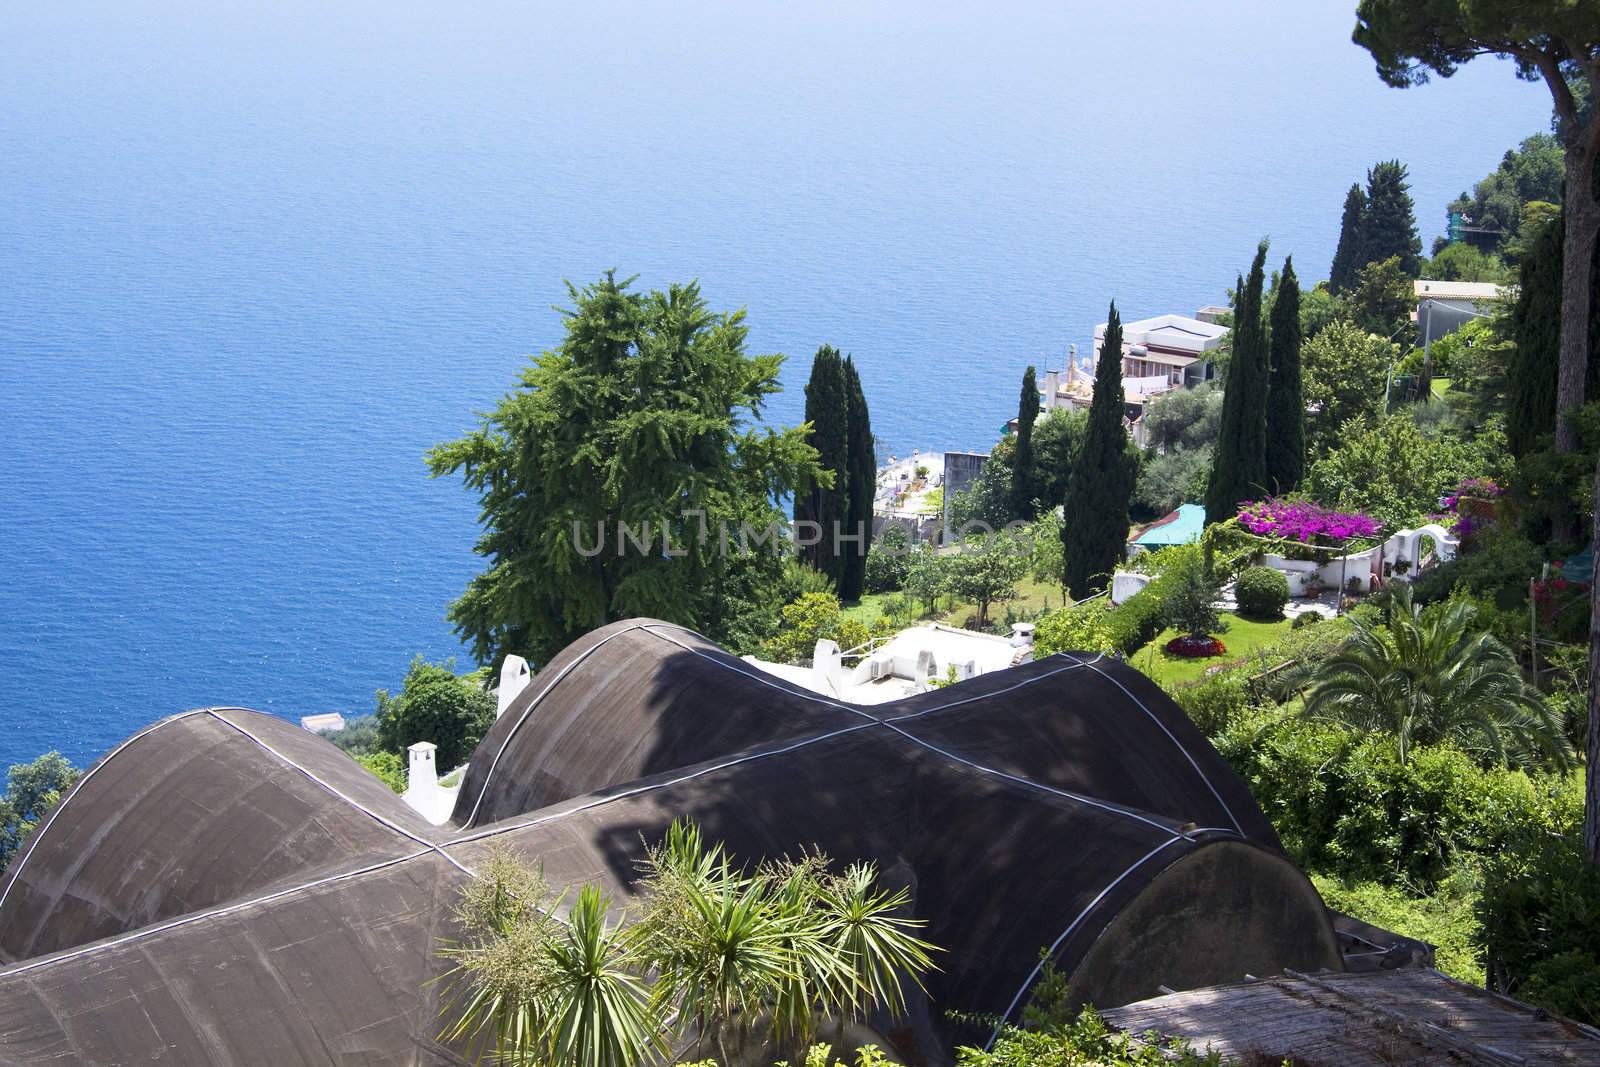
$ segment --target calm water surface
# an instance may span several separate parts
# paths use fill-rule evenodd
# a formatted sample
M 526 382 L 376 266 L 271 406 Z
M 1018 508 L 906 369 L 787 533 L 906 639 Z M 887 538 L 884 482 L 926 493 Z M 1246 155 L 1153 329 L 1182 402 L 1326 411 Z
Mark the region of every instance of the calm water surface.
M 1442 206 L 1547 120 L 1548 95 L 1487 60 L 1446 83 L 1404 92 L 1384 89 L 1348 37 L 1351 3 L 931 4 L 344 4 L 100 5 L 58 0 L 0 8 L 0 678 L 0 765 L 55 747 L 83 763 L 150 720 L 199 704 L 236 703 L 286 715 L 371 710 L 373 689 L 397 684 L 411 655 L 459 652 L 442 611 L 474 571 L 475 503 L 457 484 L 427 480 L 423 450 L 462 431 L 512 383 L 525 356 L 557 341 L 564 279 L 590 280 L 612 265 L 652 286 L 698 277 L 714 306 L 748 308 L 754 349 L 793 357 L 771 418 L 797 422 L 809 354 L 824 340 L 854 353 L 886 448 L 985 448 L 1013 408 L 1021 369 L 1086 344 L 1112 296 L 1129 319 L 1217 302 L 1264 234 L 1310 280 L 1326 275 L 1345 187 L 1381 157 L 1408 161 L 1426 242 L 1443 227 Z

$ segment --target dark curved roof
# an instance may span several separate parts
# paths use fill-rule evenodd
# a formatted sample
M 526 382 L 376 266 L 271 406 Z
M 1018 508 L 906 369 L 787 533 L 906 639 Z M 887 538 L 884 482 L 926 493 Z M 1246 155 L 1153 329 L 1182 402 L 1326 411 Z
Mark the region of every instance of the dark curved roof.
M 540 861 L 554 885 L 597 880 L 626 897 L 645 842 L 686 814 L 746 860 L 820 846 L 838 860 L 874 859 L 888 882 L 907 886 L 930 939 L 945 949 L 929 994 L 892 1038 L 925 1059 L 948 1059 L 947 1009 L 1014 1016 L 1036 974 L 1041 947 L 1073 976 L 1073 996 L 1107 1004 L 1244 975 L 1341 965 L 1328 917 L 1310 884 L 1279 852 L 1276 836 L 1245 788 L 1174 705 L 1135 670 L 1096 657 L 1063 655 L 890 704 L 860 708 L 800 691 L 673 625 L 639 619 L 598 630 L 562 653 L 511 706 L 473 756 L 451 827 L 431 828 L 328 743 L 275 719 L 238 712 L 200 712 L 161 724 L 103 760 L 61 804 L 18 869 L 16 894 L 0 903 L 0 947 L 30 958 L 0 970 L 0 1063 L 138 1061 L 165 1049 L 180 1062 L 453 1062 L 434 1042 L 439 1014 L 435 938 L 445 934 L 454 891 L 496 841 Z

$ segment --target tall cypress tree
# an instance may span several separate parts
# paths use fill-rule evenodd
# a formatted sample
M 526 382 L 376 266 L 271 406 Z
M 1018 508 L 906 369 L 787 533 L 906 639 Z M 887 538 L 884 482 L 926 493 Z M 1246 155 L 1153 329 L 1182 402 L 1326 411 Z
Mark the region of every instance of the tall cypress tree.
M 1013 458 L 1011 495 L 1012 518 L 1030 520 L 1035 516 L 1035 503 L 1037 490 L 1034 467 L 1033 430 L 1039 411 L 1040 395 L 1037 388 L 1035 366 L 1029 365 L 1023 375 L 1018 413 L 1018 425 Z
M 1381 262 L 1392 256 L 1399 256 L 1403 273 L 1415 279 L 1421 273 L 1421 242 L 1415 219 L 1412 199 L 1409 193 L 1407 168 L 1396 159 L 1379 163 L 1369 170 L 1363 250 L 1357 270 L 1368 263 Z
M 864 590 L 866 561 L 873 530 L 873 510 L 877 473 L 876 455 L 869 413 L 859 375 L 851 357 L 846 356 L 843 362 L 846 397 L 848 471 L 846 533 L 860 540 L 841 543 L 844 564 L 840 595 L 843 600 L 859 600 Z
M 1520 257 L 1518 298 L 1511 315 L 1514 346 L 1506 364 L 1506 430 L 1510 452 L 1519 458 L 1537 448 L 1540 437 L 1554 433 L 1556 425 L 1561 318 L 1564 269 L 1564 224 L 1559 214 L 1532 235 Z M 1591 304 L 1590 343 L 1585 396 L 1600 396 L 1600 281 L 1600 248 L 1591 270 Z
M 795 522 L 808 521 L 818 524 L 822 536 L 817 544 L 800 547 L 800 558 L 830 578 L 837 588 L 843 579 L 842 559 L 834 533 L 835 524 L 843 528 L 848 516 L 848 406 L 844 370 L 839 352 L 830 345 L 824 345 L 817 351 L 806 390 L 805 417 L 810 426 L 807 442 L 818 451 L 818 471 L 831 473 L 831 484 L 824 484 L 824 479 L 812 478 L 797 491 L 795 501 Z
M 1348 191 L 1344 206 L 1339 239 L 1330 271 L 1329 286 L 1336 293 L 1348 291 L 1354 287 L 1358 271 L 1368 260 L 1364 258 L 1365 232 L 1367 217 L 1367 198 L 1359 183 L 1353 183 Z
M 1261 312 L 1267 242 L 1261 242 L 1246 281 L 1236 295 L 1231 357 L 1228 364 L 1220 428 L 1206 500 L 1207 523 L 1223 521 L 1236 515 L 1238 504 L 1259 494 L 1266 483 L 1266 405 L 1268 396 L 1269 356 Z
M 1137 460 L 1124 427 L 1125 401 L 1122 379 L 1122 326 L 1113 301 L 1097 365 L 1087 431 L 1067 485 L 1063 533 L 1064 561 L 1063 584 L 1074 598 L 1083 598 L 1102 586 L 1122 557 L 1129 531 L 1129 503 L 1137 477 Z
M 1304 429 L 1305 406 L 1301 376 L 1300 291 L 1290 256 L 1284 263 L 1270 317 L 1270 370 L 1267 400 L 1266 451 L 1266 485 L 1278 494 L 1287 493 L 1297 487 L 1304 473 L 1305 434 Z
M 1555 423 L 1562 291 L 1562 224 L 1558 216 L 1543 227 L 1529 240 L 1520 260 L 1518 299 L 1512 314 L 1514 345 L 1506 367 L 1507 411 L 1506 431 L 1510 453 L 1519 458 L 1534 450 L 1539 436 L 1553 432 Z

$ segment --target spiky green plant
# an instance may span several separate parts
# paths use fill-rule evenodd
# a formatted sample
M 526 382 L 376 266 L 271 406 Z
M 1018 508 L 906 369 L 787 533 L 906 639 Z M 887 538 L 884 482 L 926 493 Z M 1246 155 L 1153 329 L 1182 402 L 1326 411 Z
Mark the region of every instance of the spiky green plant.
M 550 896 L 541 871 L 525 864 L 507 850 L 494 848 L 476 877 L 464 887 L 453 913 L 462 938 L 445 942 L 440 953 L 453 963 L 444 978 L 447 987 L 442 1014 L 452 1019 L 441 1034 L 445 1041 L 464 1043 L 472 1061 L 513 1064 L 533 1062 L 549 1029 L 555 967 L 546 949 L 554 933 L 555 921 L 550 914 Z
M 1490 634 L 1473 630 L 1473 607 L 1457 600 L 1422 613 L 1413 603 L 1410 587 L 1401 583 L 1393 593 L 1387 626 L 1356 621 L 1352 635 L 1342 649 L 1313 668 L 1304 714 L 1339 722 L 1361 731 L 1381 730 L 1394 735 L 1402 763 L 1415 745 L 1449 742 L 1482 759 L 1514 766 L 1569 765 L 1571 752 L 1558 717 L 1539 692 L 1525 681 L 1512 653 Z
M 609 902 L 598 886 L 583 886 L 570 913 L 566 930 L 550 940 L 545 948 L 552 965 L 549 993 L 548 1045 L 552 1062 L 577 1067 L 639 1067 L 665 1052 L 661 1021 L 654 1001 L 639 978 L 630 970 L 636 962 L 637 942 L 606 922 Z
M 909 893 L 903 888 L 890 892 L 878 888 L 876 866 L 858 862 L 825 883 L 821 898 L 825 912 L 822 924 L 822 939 L 851 970 L 852 980 L 841 989 L 843 995 L 832 1007 L 841 1018 L 861 1019 L 876 1005 L 897 1018 L 905 1012 L 905 997 L 900 975 L 907 974 L 919 989 L 923 988 L 921 975 L 934 967 L 931 956 L 934 946 L 913 934 L 926 923 L 900 914 L 909 902 Z

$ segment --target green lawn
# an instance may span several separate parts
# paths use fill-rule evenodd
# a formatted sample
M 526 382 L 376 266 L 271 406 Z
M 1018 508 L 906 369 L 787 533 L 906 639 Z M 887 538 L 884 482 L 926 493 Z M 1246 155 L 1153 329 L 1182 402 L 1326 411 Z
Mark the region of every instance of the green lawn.
M 1164 630 L 1147 646 L 1130 658 L 1131 664 L 1162 685 L 1169 687 L 1200 680 L 1210 668 L 1231 664 L 1253 657 L 1258 651 L 1279 641 L 1290 631 L 1290 621 L 1260 622 L 1243 618 L 1233 613 L 1223 613 L 1223 618 L 1229 625 L 1228 631 L 1218 635 L 1228 650 L 1224 655 L 1210 658 L 1187 658 L 1169 655 L 1165 650 L 1166 643 L 1179 635 L 1173 629 Z
M 997 626 L 1004 617 L 1008 606 L 1018 614 L 1037 614 L 1045 610 L 1059 609 L 1064 602 L 1060 586 L 1054 583 L 1038 583 L 1030 577 L 1023 580 L 1018 587 L 1018 598 L 1004 603 L 995 603 L 990 606 L 989 619 L 992 628 Z M 964 627 L 976 614 L 976 606 L 969 602 L 959 601 L 952 597 L 942 597 L 937 612 L 926 618 L 955 627 Z M 869 626 L 882 616 L 884 601 L 902 594 L 865 594 L 859 602 L 843 607 L 843 615 Z

